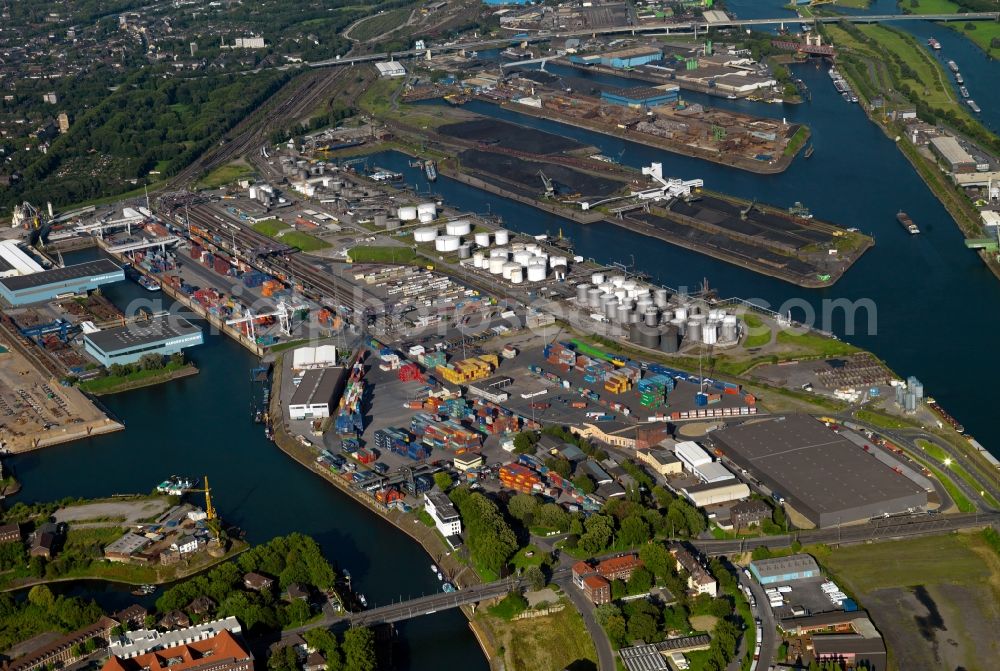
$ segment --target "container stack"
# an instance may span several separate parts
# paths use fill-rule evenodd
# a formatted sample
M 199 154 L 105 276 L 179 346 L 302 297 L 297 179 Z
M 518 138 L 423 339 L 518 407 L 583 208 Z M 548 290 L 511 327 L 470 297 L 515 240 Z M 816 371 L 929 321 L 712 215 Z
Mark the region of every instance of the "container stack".
M 439 373 L 442 378 L 451 383 L 457 385 L 488 378 L 499 365 L 499 358 L 494 354 L 487 354 L 448 364 L 436 366 L 435 370 Z
M 500 469 L 499 478 L 502 486 L 523 493 L 531 493 L 537 488 L 542 488 L 542 481 L 540 477 L 536 472 L 525 466 L 518 464 L 506 464 Z
M 428 369 L 437 368 L 437 367 L 446 365 L 447 359 L 445 352 L 434 350 L 436 351 L 424 352 L 418 355 L 418 361 Z

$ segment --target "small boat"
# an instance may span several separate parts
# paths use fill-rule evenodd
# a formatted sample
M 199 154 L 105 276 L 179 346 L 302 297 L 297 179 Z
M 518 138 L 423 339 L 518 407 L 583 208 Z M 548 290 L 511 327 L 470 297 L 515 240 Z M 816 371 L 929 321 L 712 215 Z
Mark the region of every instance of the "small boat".
M 138 281 L 138 284 L 148 291 L 152 291 L 153 292 L 162 290 L 159 282 L 147 276 L 141 276 Z
M 930 37 L 927 41 L 928 46 L 935 50 L 940 50 L 941 46 L 939 42 L 934 38 Z
M 959 90 L 960 93 L 963 98 L 969 98 L 969 92 L 967 88 L 963 86 L 961 86 Z
M 367 607 L 368 603 L 366 598 L 364 594 L 360 593 L 358 595 L 358 600 L 362 607 Z
M 155 592 L 157 588 L 153 585 L 148 584 L 144 584 L 133 589 L 131 593 L 136 596 L 140 596 L 149 595 Z
M 438 577 L 439 581 L 443 581 L 444 579 L 444 577 L 442 573 L 438 572 L 437 575 L 437 579 Z
M 955 79 L 957 83 L 961 85 L 964 84 L 964 79 L 960 73 L 955 73 Z
M 725 97 L 730 100 L 734 100 L 738 99 L 738 96 L 734 94 L 730 94 Z
M 908 214 L 900 210 L 897 214 L 897 219 L 904 229 L 908 231 L 912 235 L 920 233 L 919 229 L 915 224 Z
M 431 564 L 430 567 L 431 571 L 433 574 L 437 574 L 439 572 L 438 568 L 435 564 Z
M 977 105 L 975 101 L 970 99 L 965 102 L 975 113 L 981 113 L 981 108 Z
M 804 157 L 808 159 L 809 158 L 811 157 L 814 152 L 814 147 L 811 143 L 806 149 L 804 153 Z
M 456 591 L 456 588 L 449 582 L 444 582 L 442 585 L 442 591 L 446 593 L 452 593 Z
M 853 103 L 858 103 L 859 99 L 857 95 L 853 93 L 851 93 L 850 98 L 850 102 Z
M 947 63 L 948 68 L 954 73 L 958 73 L 959 72 L 959 68 L 955 62 L 956 61 L 950 60 Z
M 424 171 L 427 179 L 432 182 L 436 181 L 437 177 L 437 173 L 436 168 L 434 161 L 427 159 L 423 164 Z

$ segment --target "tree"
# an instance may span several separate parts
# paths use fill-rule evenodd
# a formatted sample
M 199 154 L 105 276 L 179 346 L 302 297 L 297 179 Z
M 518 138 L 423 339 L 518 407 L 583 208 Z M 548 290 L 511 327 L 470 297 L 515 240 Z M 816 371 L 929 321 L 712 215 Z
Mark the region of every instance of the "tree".
M 668 490 L 661 486 L 657 485 L 653 487 L 652 492 L 653 496 L 657 503 L 658 507 L 663 508 L 667 508 L 676 497 Z
M 28 597 L 29 603 L 45 610 L 50 610 L 55 603 L 55 599 L 50 589 L 45 585 L 36 585 L 29 590 Z
M 535 520 L 539 507 L 539 501 L 533 496 L 529 494 L 517 493 L 509 501 L 507 506 L 509 515 L 527 525 L 532 524 Z
M 585 494 L 592 494 L 596 489 L 595 483 L 591 477 L 584 473 L 580 473 L 573 478 L 572 483 Z
M 628 594 L 633 595 L 644 594 L 649 592 L 653 585 L 653 574 L 643 566 L 634 570 L 632 575 L 629 579 L 627 584 Z
M 683 605 L 678 604 L 665 609 L 663 613 L 663 620 L 665 629 L 669 632 L 688 632 L 690 628 L 687 611 Z
M 617 601 L 623 598 L 628 594 L 625 582 L 616 578 L 611 583 L 611 596 L 613 600 Z
M 296 652 L 292 646 L 285 646 L 272 653 L 267 661 L 267 668 L 271 671 L 297 671 L 298 667 L 298 662 Z
M 569 460 L 561 457 L 548 457 L 544 463 L 549 469 L 557 473 L 564 478 L 569 478 L 572 471 L 572 465 Z
M 565 531 L 569 529 L 570 523 L 570 516 L 562 507 L 555 503 L 547 503 L 540 506 L 535 522 L 543 526 Z
M 138 363 L 142 370 L 158 370 L 164 367 L 162 355 L 150 353 L 151 354 L 145 354 L 141 356 Z
M 765 546 L 757 546 L 752 552 L 750 557 L 754 560 L 759 560 L 771 558 L 772 554 L 770 550 Z
M 638 546 L 647 542 L 650 538 L 650 529 L 646 522 L 640 516 L 636 515 L 627 518 L 622 521 L 619 532 L 619 540 L 624 544 L 628 546 Z
M 453 485 L 453 478 L 446 472 L 440 471 L 432 475 L 436 486 L 443 492 L 447 492 Z
M 327 671 L 337 671 L 342 668 L 342 661 L 338 643 L 336 638 L 329 630 L 324 627 L 319 627 L 307 631 L 302 635 L 308 645 L 321 653 L 327 661 Z
M 344 656 L 344 671 L 376 671 L 377 666 L 374 645 L 374 636 L 372 630 L 366 627 L 354 627 L 345 632 L 342 644 Z
M 527 581 L 532 590 L 537 591 L 543 589 L 547 582 L 545 576 L 540 567 L 532 565 L 525 569 L 522 576 L 525 581 Z
M 644 545 L 639 550 L 639 556 L 646 568 L 650 571 L 658 578 L 664 578 L 673 572 L 676 566 L 676 561 L 667 549 L 660 543 L 656 542 Z
M 622 645 L 626 639 L 626 621 L 619 608 L 612 604 L 603 604 L 596 609 L 596 618 L 598 622 L 606 632 L 613 645 L 618 646 Z
M 607 516 L 601 515 L 592 515 L 586 522 L 586 527 L 587 531 L 580 537 L 579 547 L 590 554 L 596 554 L 607 548 L 611 541 L 613 534 L 613 526 L 611 520 Z
M 534 432 L 520 432 L 514 439 L 514 454 L 527 454 L 535 452 L 535 445 L 538 439 Z

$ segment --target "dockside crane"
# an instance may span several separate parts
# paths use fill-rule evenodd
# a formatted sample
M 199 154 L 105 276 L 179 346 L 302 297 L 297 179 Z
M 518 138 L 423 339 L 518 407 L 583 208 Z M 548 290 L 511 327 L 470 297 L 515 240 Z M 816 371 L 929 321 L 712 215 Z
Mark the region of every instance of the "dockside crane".
M 542 170 L 539 170 L 538 174 L 542 180 L 545 190 L 544 198 L 551 198 L 555 197 L 555 190 L 554 185 L 551 179 L 546 176 Z
M 756 197 L 746 207 L 741 209 L 740 216 L 740 220 L 746 220 L 756 205 Z
M 205 510 L 207 521 L 215 521 L 217 518 L 217 514 L 211 499 L 211 491 L 207 475 L 204 478 L 204 487 L 201 489 L 190 489 L 189 492 L 196 493 L 205 493 Z

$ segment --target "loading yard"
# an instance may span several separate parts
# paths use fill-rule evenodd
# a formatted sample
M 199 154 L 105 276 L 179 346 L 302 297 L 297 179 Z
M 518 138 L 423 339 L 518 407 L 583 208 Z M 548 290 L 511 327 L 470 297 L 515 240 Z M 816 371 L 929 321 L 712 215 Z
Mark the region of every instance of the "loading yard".
M 436 131 L 445 136 L 483 143 L 520 151 L 525 151 L 543 154 L 553 154 L 569 152 L 583 149 L 587 146 L 572 139 L 546 132 L 519 126 L 515 124 L 482 117 L 470 120 L 441 126 Z
M 545 192 L 545 186 L 538 173 L 542 172 L 556 184 L 558 195 L 568 197 L 577 194 L 593 198 L 601 198 L 609 196 L 619 191 L 624 184 L 617 181 L 553 163 L 545 163 L 500 155 L 478 150 L 465 150 L 458 156 L 464 170 L 499 186 L 509 188 L 523 195 L 538 197 Z

